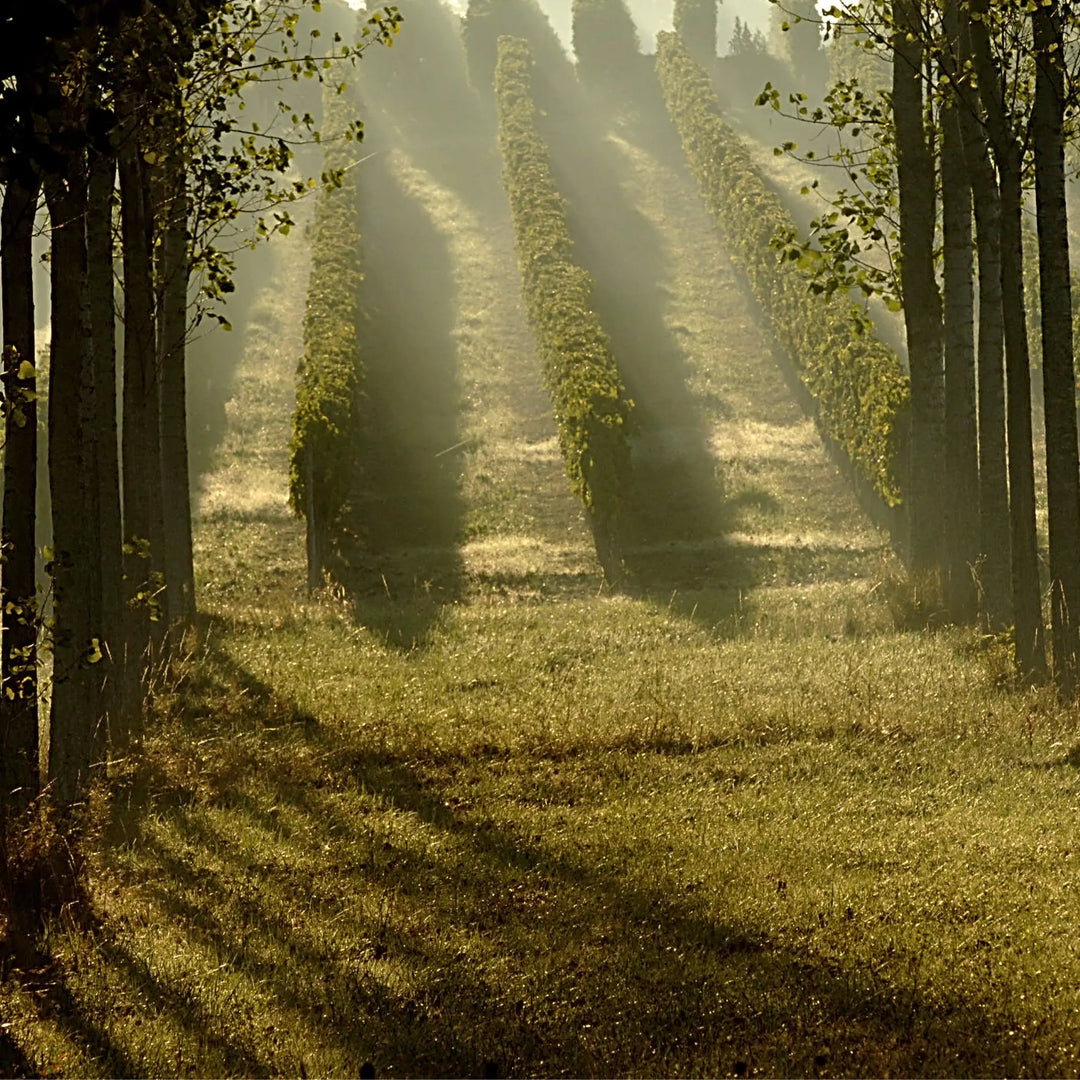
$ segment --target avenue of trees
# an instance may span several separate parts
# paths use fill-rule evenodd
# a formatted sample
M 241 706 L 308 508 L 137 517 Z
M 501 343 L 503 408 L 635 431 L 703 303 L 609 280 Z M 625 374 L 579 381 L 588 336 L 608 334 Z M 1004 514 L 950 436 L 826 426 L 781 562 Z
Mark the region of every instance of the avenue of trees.
M 1076 689 L 1080 610 L 1080 502 L 1066 201 L 1066 143 L 1075 114 L 1075 17 L 1070 5 L 1053 0 L 1032 4 L 978 0 L 890 0 L 828 11 L 832 35 L 855 34 L 860 45 L 890 64 L 890 84 L 874 88 L 860 74 L 835 82 L 819 109 L 798 94 L 790 97 L 796 116 L 837 130 L 841 146 L 834 159 L 849 181 L 815 225 L 816 235 L 788 253 L 816 266 L 815 289 L 855 288 L 882 295 L 904 315 L 911 382 L 911 416 L 905 499 L 908 509 L 910 566 L 918 579 L 940 581 L 949 617 L 967 621 L 981 614 L 990 630 L 1013 627 L 1017 665 L 1025 677 L 1051 676 L 1066 695 Z M 1037 540 L 1030 359 L 1024 265 L 1023 220 L 1031 193 L 1035 208 L 1049 534 L 1049 635 L 1044 623 Z M 782 108 L 778 91 L 768 86 L 761 100 Z M 887 265 L 866 256 L 870 251 L 889 253 Z
M 400 21 L 392 8 L 373 16 L 354 45 L 315 41 L 320 31 L 301 3 L 225 3 L 221 0 L 2 0 L 0 18 L 5 40 L 18 43 L 0 63 L 0 147 L 4 442 L 2 637 L 0 653 L 0 873 L 13 936 L 34 918 L 38 881 L 18 877 L 9 846 L 36 814 L 43 790 L 61 808 L 82 797 L 94 766 L 122 753 L 139 731 L 147 666 L 163 664 L 195 614 L 185 408 L 185 345 L 192 323 L 218 299 L 231 291 L 231 250 L 243 228 L 256 237 L 291 227 L 287 204 L 315 185 L 289 172 L 295 143 L 318 136 L 310 112 L 279 106 L 261 124 L 237 109 L 237 99 L 250 84 L 322 79 L 329 56 L 356 58 L 366 42 L 389 39 Z M 36 355 L 32 240 L 43 219 L 48 236 L 51 309 L 47 388 Z M 45 550 L 44 587 L 36 563 L 43 534 L 36 517 L 39 403 L 46 408 L 52 545 Z M 42 648 L 52 653 L 49 686 L 39 686 Z M 355 120 L 343 135 L 359 136 Z

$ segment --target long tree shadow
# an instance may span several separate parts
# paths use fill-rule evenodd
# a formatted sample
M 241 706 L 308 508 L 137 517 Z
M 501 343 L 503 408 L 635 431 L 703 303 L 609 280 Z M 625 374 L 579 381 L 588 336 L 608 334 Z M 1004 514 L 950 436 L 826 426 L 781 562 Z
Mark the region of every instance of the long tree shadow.
M 443 186 L 453 191 L 479 214 L 504 203 L 491 102 L 476 91 L 470 83 L 462 32 L 462 20 L 440 0 L 406 0 L 398 6 L 405 18 L 406 29 L 392 51 L 369 52 L 360 70 L 361 91 L 370 110 L 369 126 L 382 142 L 406 148 L 411 159 Z
M 611 113 L 582 93 L 582 107 L 571 116 L 548 117 L 542 129 L 550 148 L 557 184 L 567 203 L 567 217 L 575 244 L 575 257 L 595 280 L 594 303 L 635 407 L 632 436 L 633 487 L 627 509 L 629 541 L 627 555 L 630 568 L 647 579 L 650 569 L 646 550 L 671 539 L 698 541 L 722 535 L 729 526 L 721 482 L 708 446 L 706 418 L 687 385 L 690 373 L 685 352 L 665 321 L 669 257 L 659 233 L 627 195 L 632 170 L 609 139 Z
M 223 977 L 251 982 L 281 1023 L 300 1022 L 313 1049 L 400 1075 L 478 1075 L 496 1065 L 501 1075 L 739 1074 L 939 1074 L 951 1072 L 1045 1073 L 1045 1063 L 1031 1058 L 1002 1015 L 988 1023 L 982 1001 L 953 999 L 938 989 L 787 945 L 738 913 L 739 880 L 728 883 L 732 898 L 702 896 L 674 870 L 653 881 L 636 872 L 633 855 L 583 834 L 576 848 L 562 837 L 561 814 L 602 810 L 645 755 L 691 757 L 702 750 L 682 744 L 591 745 L 605 780 L 592 790 L 561 782 L 544 766 L 563 762 L 558 747 L 478 744 L 451 751 L 414 744 L 405 755 L 379 745 L 360 728 L 297 724 L 251 735 L 265 714 L 291 710 L 273 690 L 227 657 L 216 657 L 219 691 L 238 683 L 248 691 L 233 734 L 201 718 L 184 740 L 195 747 L 210 729 L 223 737 L 221 754 L 201 764 L 198 790 L 154 799 L 124 830 L 123 848 L 137 851 L 143 869 L 128 887 L 143 890 L 199 955 L 222 958 Z M 209 978 L 187 987 L 181 972 L 157 973 L 126 942 L 123 927 L 97 928 L 99 956 L 147 1010 L 197 1036 L 222 1067 L 252 1075 L 301 1071 L 302 1059 L 264 1057 L 243 1018 L 226 1018 L 211 1005 L 223 995 Z M 481 811 L 463 797 L 460 776 L 507 780 L 504 798 L 520 800 L 514 776 L 549 777 L 527 784 L 534 824 L 526 829 L 500 816 L 498 797 Z M 97 1039 L 92 1021 L 75 1016 L 68 1027 L 74 1038 Z M 118 1045 L 109 1061 L 134 1066 Z
M 348 548 L 346 586 L 363 618 L 380 614 L 394 619 L 395 609 L 382 603 L 383 596 L 452 600 L 461 586 L 461 562 L 458 549 L 463 511 L 455 450 L 460 442 L 459 393 L 453 335 L 455 292 L 449 248 L 418 199 L 408 193 L 394 173 L 389 153 L 377 151 L 361 164 L 360 193 L 364 274 L 363 297 L 361 434 L 355 447 L 351 524 L 354 541 Z M 437 615 L 438 603 L 430 605 L 429 617 Z M 392 624 L 386 628 L 392 638 L 397 633 Z M 411 627 L 422 636 L 424 627 Z

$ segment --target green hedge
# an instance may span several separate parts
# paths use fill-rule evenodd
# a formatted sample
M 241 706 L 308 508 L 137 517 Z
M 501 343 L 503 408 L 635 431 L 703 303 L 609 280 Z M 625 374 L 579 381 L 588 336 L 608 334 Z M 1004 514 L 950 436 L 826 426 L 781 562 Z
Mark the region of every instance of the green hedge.
M 677 35 L 663 32 L 658 38 L 657 69 L 668 109 L 677 127 L 702 195 L 740 264 L 776 338 L 798 370 L 801 379 L 815 401 L 822 432 L 845 451 L 856 471 L 890 506 L 901 502 L 900 441 L 905 430 L 910 383 L 897 357 L 866 328 L 865 319 L 849 298 L 836 295 L 828 299 L 809 290 L 809 278 L 792 257 L 798 250 L 776 251 L 772 238 L 793 233 L 792 218 L 764 182 L 738 135 L 720 117 L 717 99 L 705 70 L 691 57 Z
M 563 83 L 573 79 L 573 68 L 551 24 L 536 0 L 469 0 L 466 16 L 463 25 L 463 34 L 471 84 L 477 91 L 490 96 L 493 88 L 499 38 L 504 35 L 522 38 L 528 41 L 541 70 L 551 79 Z
M 689 52 L 699 63 L 710 64 L 716 59 L 717 21 L 717 8 L 718 0 L 675 0 L 673 16 L 674 32 L 679 35 Z
M 636 71 L 640 48 L 636 29 L 625 0 L 572 0 L 572 34 L 579 75 L 585 84 L 618 88 L 631 79 Z
M 297 372 L 297 399 L 290 450 L 290 503 L 296 515 L 306 518 L 308 531 L 309 581 L 316 584 L 326 566 L 332 536 L 345 511 L 349 496 L 356 404 L 362 372 L 359 343 L 361 316 L 360 292 L 362 277 L 356 171 L 347 167 L 356 156 L 356 143 L 333 137 L 345 131 L 356 110 L 348 98 L 328 87 L 325 92 L 323 130 L 328 139 L 324 156 L 325 174 L 345 168 L 339 188 L 321 190 L 317 198 L 313 228 L 312 259 L 304 321 L 304 350 Z
M 629 466 L 627 429 L 631 408 L 603 329 L 592 307 L 593 282 L 588 273 L 574 262 L 563 202 L 553 179 L 548 149 L 537 131 L 532 91 L 532 53 L 526 40 L 506 37 L 500 39 L 496 77 L 499 136 L 507 192 L 516 233 L 524 302 L 544 365 L 545 384 L 551 396 L 566 471 L 574 491 L 588 510 L 601 562 L 608 576 L 619 574 L 618 538 L 620 506 Z

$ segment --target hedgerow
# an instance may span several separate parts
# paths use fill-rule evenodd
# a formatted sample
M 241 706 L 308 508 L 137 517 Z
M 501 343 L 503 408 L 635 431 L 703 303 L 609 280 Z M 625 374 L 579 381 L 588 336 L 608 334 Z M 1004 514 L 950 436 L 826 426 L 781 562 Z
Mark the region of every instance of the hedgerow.
M 572 0 L 572 25 L 573 45 L 580 77 L 587 84 L 611 88 L 623 87 L 636 72 L 640 48 L 636 29 L 625 0 Z
M 742 267 L 754 295 L 774 333 L 816 404 L 819 424 L 825 435 L 846 452 L 856 471 L 891 507 L 900 503 L 902 491 L 900 446 L 910 394 L 909 381 L 896 355 L 877 339 L 861 309 L 846 296 L 815 294 L 798 258 L 803 254 L 796 244 L 777 251 L 773 239 L 794 234 L 794 222 L 775 194 L 769 190 L 740 138 L 721 118 L 717 99 L 707 75 L 674 33 L 658 35 L 657 69 L 668 109 L 676 125 L 703 198 Z
M 717 0 L 675 0 L 673 15 L 674 32 L 679 35 L 690 54 L 700 63 L 710 63 L 716 59 L 717 23 Z
M 356 402 L 362 377 L 359 341 L 362 269 L 355 169 L 348 168 L 357 145 L 342 136 L 354 111 L 347 98 L 328 86 L 324 99 L 324 134 L 328 136 L 324 157 L 324 178 L 336 178 L 337 186 L 326 186 L 317 196 L 313 227 L 312 260 L 304 321 L 304 350 L 297 371 L 297 399 L 290 450 L 290 504 L 295 513 L 307 520 L 310 583 L 317 582 L 326 566 L 333 531 L 340 522 L 348 501 Z
M 532 53 L 525 39 L 502 37 L 499 42 L 496 89 L 503 174 L 515 228 L 525 305 L 543 362 L 545 384 L 551 396 L 565 467 L 573 489 L 588 510 L 605 574 L 619 575 L 618 532 L 621 500 L 629 464 L 627 429 L 631 408 L 605 333 L 592 306 L 593 282 L 589 274 L 573 261 L 563 201 L 553 179 L 548 149 L 536 128 L 536 109 L 532 96 Z
M 504 35 L 522 38 L 528 42 L 541 69 L 552 78 L 561 81 L 573 78 L 573 69 L 551 24 L 536 0 L 469 0 L 462 30 L 471 84 L 479 93 L 490 95 L 493 89 L 499 38 Z

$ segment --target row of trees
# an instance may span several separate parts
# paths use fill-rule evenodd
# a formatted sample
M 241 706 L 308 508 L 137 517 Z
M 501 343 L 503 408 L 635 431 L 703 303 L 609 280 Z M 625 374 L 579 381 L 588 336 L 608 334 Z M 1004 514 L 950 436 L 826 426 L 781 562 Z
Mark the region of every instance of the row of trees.
M 607 337 L 593 306 L 593 280 L 574 260 L 563 200 L 554 181 L 548 149 L 537 128 L 532 81 L 533 56 L 527 40 L 503 36 L 499 40 L 495 87 L 498 116 L 498 137 L 506 188 L 515 229 L 525 306 L 543 363 L 545 384 L 551 397 L 566 472 L 587 513 L 602 568 L 611 582 L 621 578 L 621 517 L 627 489 L 629 462 L 627 431 L 632 409 Z
M 896 472 L 909 404 L 909 382 L 896 355 L 877 338 L 863 312 L 844 294 L 815 293 L 807 286 L 813 281 L 793 244 L 778 259 L 772 248 L 775 238 L 793 235 L 795 226 L 779 197 L 768 187 L 741 137 L 721 118 L 718 100 L 705 69 L 695 61 L 678 34 L 659 34 L 656 67 L 667 110 L 679 134 L 702 198 L 724 236 L 777 340 L 815 403 L 820 431 L 849 459 L 856 485 L 890 508 L 902 499 L 902 479 Z
M 322 80 L 323 60 L 300 45 L 302 3 L 228 3 L 223 0 L 50 0 L 29 4 L 7 0 L 0 7 L 4 40 L 19 43 L 0 60 L 0 143 L 4 454 L 2 613 L 0 660 L 0 807 L 5 895 L 16 933 L 21 916 L 33 920 L 33 888 L 11 880 L 8 847 L 42 790 L 41 733 L 48 738 L 44 777 L 53 800 L 66 806 L 81 796 L 94 764 L 125 748 L 139 728 L 146 665 L 162 661 L 195 612 L 185 415 L 185 342 L 199 306 L 219 300 L 231 290 L 228 234 L 253 210 L 256 236 L 290 228 L 287 205 L 309 186 L 289 172 L 292 142 L 315 130 L 311 114 L 277 110 L 277 121 L 241 123 L 237 103 L 244 89 L 261 78 Z M 40 385 L 35 352 L 32 240 L 41 207 L 47 211 L 51 312 L 47 389 Z M 36 581 L 38 393 L 47 398 L 48 464 L 52 544 L 45 560 L 48 587 L 43 594 Z M 363 30 L 369 40 L 385 39 L 397 29 L 397 15 L 389 8 Z M 42 644 L 52 653 L 52 678 L 44 698 L 38 679 Z M 329 47 L 355 57 L 360 45 Z M 49 701 L 48 716 L 39 716 L 39 701 Z
M 330 139 L 325 150 L 324 166 L 330 175 L 340 177 L 340 182 L 318 193 L 312 235 L 312 256 L 304 319 L 304 348 L 297 374 L 297 399 L 290 450 L 290 502 L 294 512 L 306 521 L 308 590 L 319 587 L 332 564 L 335 539 L 340 535 L 350 496 L 351 463 L 358 431 L 357 414 L 364 370 L 361 346 L 363 272 L 357 182 L 352 142 Z M 356 110 L 348 97 L 327 87 L 323 128 L 330 137 L 347 129 Z
M 637 31 L 625 0 L 572 0 L 572 36 L 578 76 L 584 85 L 616 93 L 632 92 L 640 50 Z
M 1048 669 L 1066 694 L 1075 690 L 1080 646 L 1080 497 L 1065 178 L 1065 141 L 1076 107 L 1070 67 L 1078 54 L 1072 8 L 1059 0 L 1031 4 L 982 0 L 881 0 L 826 13 L 840 31 L 857 31 L 863 46 L 891 65 L 891 85 L 875 90 L 853 77 L 834 84 L 822 109 L 810 110 L 798 96 L 791 98 L 803 118 L 830 125 L 842 135 L 838 159 L 852 183 L 837 194 L 804 254 L 820 259 L 817 288 L 859 287 L 868 294 L 881 293 L 904 313 L 912 388 L 912 431 L 906 496 L 911 526 L 910 561 L 917 575 L 941 578 L 950 615 L 966 621 L 981 610 L 992 627 L 1014 626 L 1017 662 L 1023 674 L 1040 678 Z M 1050 618 L 1053 648 L 1048 659 L 1037 543 L 1030 362 L 1025 299 L 1023 225 L 1026 195 L 1033 190 L 1037 225 L 1043 403 L 1046 433 Z M 763 94 L 779 107 L 776 91 Z

